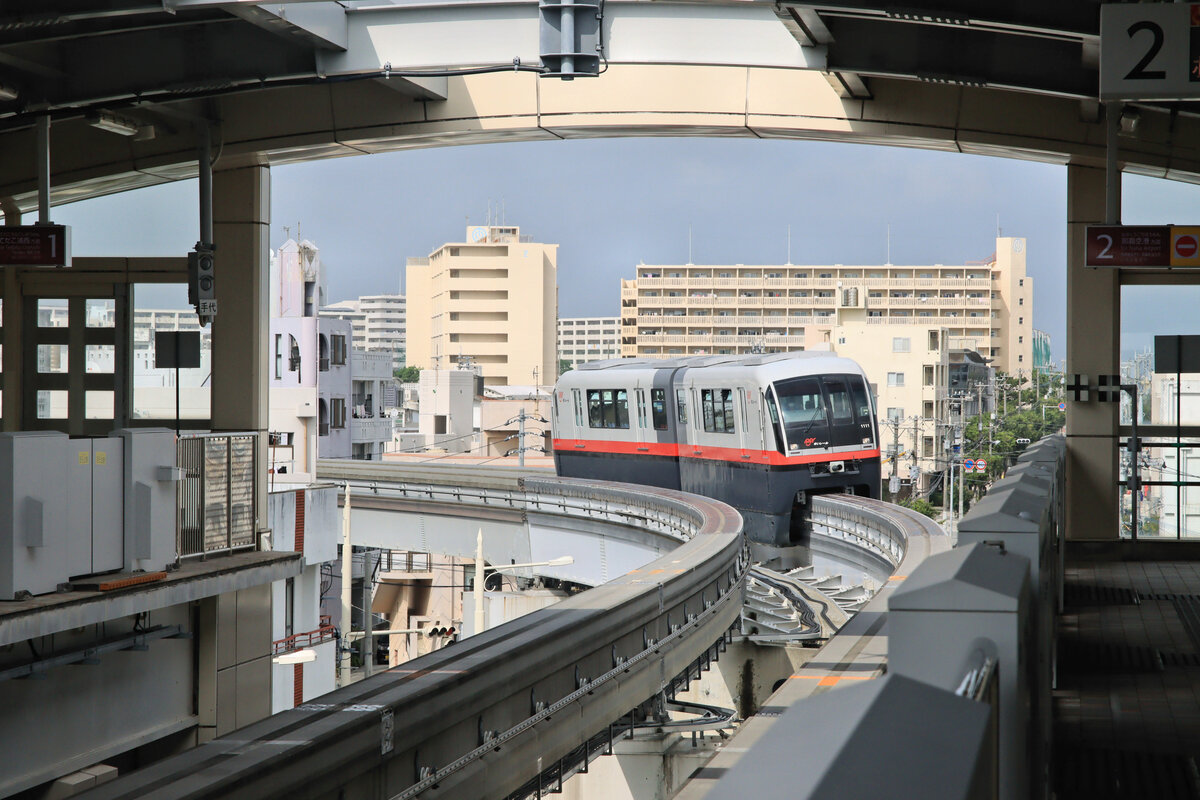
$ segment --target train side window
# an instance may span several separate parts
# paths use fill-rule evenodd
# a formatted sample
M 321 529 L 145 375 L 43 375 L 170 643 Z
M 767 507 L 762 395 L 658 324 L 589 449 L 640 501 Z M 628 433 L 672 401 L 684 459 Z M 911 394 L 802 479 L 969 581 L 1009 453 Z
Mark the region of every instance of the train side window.
M 626 390 L 616 390 L 614 406 L 616 423 L 614 427 L 627 429 L 630 427 L 629 422 L 629 414 L 627 396 Z
M 601 392 L 598 390 L 588 390 L 587 394 L 588 412 L 588 423 L 591 428 L 601 428 L 605 426 L 602 417 L 602 409 Z
M 731 433 L 735 432 L 735 424 L 732 391 L 727 389 L 701 389 L 701 406 L 704 430 L 708 432 Z
M 777 452 L 785 453 L 784 441 L 777 406 L 772 392 L 768 390 L 765 394 L 765 404 L 768 411 Z
M 688 421 L 687 406 L 686 392 L 680 389 L 676 391 L 676 396 L 677 414 L 678 422 L 682 425 L 686 425 Z
M 668 417 L 666 407 L 665 390 L 661 389 L 651 389 L 651 406 L 653 426 L 657 430 L 668 430 Z
M 581 395 L 580 390 L 574 388 L 573 393 L 575 413 L 575 421 L 577 427 L 583 427 L 583 415 Z

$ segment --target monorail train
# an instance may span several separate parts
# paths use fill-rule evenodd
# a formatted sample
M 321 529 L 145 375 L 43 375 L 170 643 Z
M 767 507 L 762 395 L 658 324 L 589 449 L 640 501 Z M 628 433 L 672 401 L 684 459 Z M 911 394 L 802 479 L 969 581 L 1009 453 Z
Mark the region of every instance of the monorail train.
M 704 356 L 662 360 L 615 360 L 588 363 L 564 374 L 555 386 L 553 408 L 554 459 L 558 475 L 639 483 L 688 491 L 728 502 L 742 512 L 751 540 L 780 547 L 791 543 L 791 513 L 795 502 L 804 502 L 807 493 L 848 492 L 879 499 L 881 471 L 875 408 L 864 372 L 854 361 L 821 351 L 744 356 Z

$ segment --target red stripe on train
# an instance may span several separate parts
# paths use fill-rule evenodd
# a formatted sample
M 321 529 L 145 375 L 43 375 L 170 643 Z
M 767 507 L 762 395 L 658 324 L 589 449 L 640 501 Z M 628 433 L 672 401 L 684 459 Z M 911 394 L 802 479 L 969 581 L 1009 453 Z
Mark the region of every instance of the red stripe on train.
M 564 439 L 553 439 L 554 451 L 566 453 L 601 453 L 654 456 L 680 457 L 775 465 L 781 466 L 855 459 L 880 458 L 880 450 L 876 448 L 832 453 L 827 451 L 801 454 L 789 457 L 775 451 L 769 451 L 691 444 Z

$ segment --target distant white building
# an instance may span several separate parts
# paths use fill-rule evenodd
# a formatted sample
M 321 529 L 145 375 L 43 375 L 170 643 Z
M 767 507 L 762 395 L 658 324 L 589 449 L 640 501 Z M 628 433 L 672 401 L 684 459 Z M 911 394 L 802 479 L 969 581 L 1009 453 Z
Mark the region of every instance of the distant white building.
M 393 369 L 401 369 L 405 364 L 406 340 L 406 300 L 403 294 L 362 296 L 355 300 L 347 300 L 321 307 L 320 316 L 347 320 L 352 323 L 354 347 L 370 352 L 384 352 L 390 355 Z
M 590 361 L 619 358 L 621 352 L 620 319 L 615 317 L 584 317 L 580 318 L 560 318 L 557 324 L 558 356 L 559 360 L 569 362 L 571 368 Z
M 348 425 L 351 394 L 350 358 L 351 324 L 343 320 L 318 318 L 316 312 L 325 290 L 318 248 L 310 242 L 287 241 L 271 261 L 270 336 L 270 436 L 269 465 L 276 483 L 306 484 L 314 480 L 317 457 L 348 458 L 352 456 L 351 435 Z

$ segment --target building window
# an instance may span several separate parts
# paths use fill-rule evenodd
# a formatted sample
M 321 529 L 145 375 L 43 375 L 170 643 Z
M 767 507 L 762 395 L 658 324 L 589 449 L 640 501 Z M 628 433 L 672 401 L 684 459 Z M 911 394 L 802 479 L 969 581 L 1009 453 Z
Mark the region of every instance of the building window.
M 1023 362 L 1023 355 L 1018 355 L 1018 361 L 1019 363 Z
M 332 339 L 331 356 L 332 364 L 337 365 L 346 365 L 347 352 L 346 337 L 342 334 L 335 334 L 330 338 Z
M 911 349 L 911 341 L 909 337 L 894 337 L 892 345 L 893 351 L 895 353 L 908 353 Z
M 702 389 L 700 394 L 704 430 L 708 432 L 735 433 L 733 396 L 731 389 Z
M 282 378 L 282 361 L 283 357 L 282 348 L 282 334 L 275 334 L 275 340 L 274 359 L 275 363 L 274 370 L 274 376 L 277 380 Z
M 1024 306 L 1023 305 L 1024 299 L 1023 297 L 1018 299 L 1018 305 Z
M 905 384 L 903 372 L 888 372 L 888 386 L 893 387 L 903 387 Z
M 336 429 L 345 428 L 346 418 L 346 402 L 344 398 L 331 398 L 331 427 Z
M 1023 343 L 1023 336 L 1019 336 L 1018 339 L 1018 343 Z
M 1018 324 L 1021 325 L 1023 324 L 1023 317 L 1019 317 L 1018 320 Z
M 887 410 L 887 419 L 893 421 L 900 421 L 904 416 L 903 408 L 899 407 L 889 407 Z
M 934 367 L 931 365 L 924 365 L 923 370 L 923 382 L 925 386 L 934 386 Z
M 1018 284 L 1019 287 L 1023 287 L 1023 279 L 1019 279 Z
M 294 372 L 299 372 L 301 365 L 301 356 L 298 343 L 294 336 L 289 334 L 289 359 L 288 370 Z
M 629 419 L 627 392 L 623 390 L 588 390 L 587 395 L 589 426 L 593 428 L 614 428 L 629 429 Z

